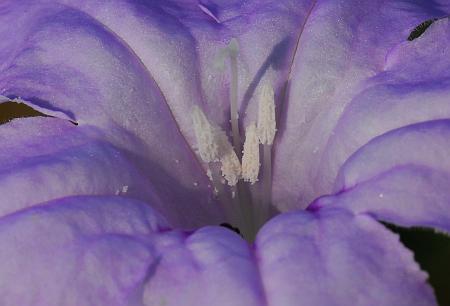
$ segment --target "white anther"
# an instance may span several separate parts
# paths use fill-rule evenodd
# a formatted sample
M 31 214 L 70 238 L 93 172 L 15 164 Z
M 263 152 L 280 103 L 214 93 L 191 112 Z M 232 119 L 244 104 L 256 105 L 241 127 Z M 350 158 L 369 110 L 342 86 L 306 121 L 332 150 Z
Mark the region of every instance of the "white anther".
M 215 129 L 210 123 L 203 112 L 198 106 L 194 106 L 192 113 L 192 119 L 195 133 L 197 141 L 198 152 L 202 160 L 207 163 L 217 161 L 219 157 L 219 148 L 216 140 Z
M 233 186 L 235 186 L 240 178 L 241 174 L 241 166 L 238 158 L 235 152 L 233 150 L 231 153 L 227 154 L 223 157 L 221 159 L 222 166 L 221 167 L 222 174 L 227 181 L 228 185 Z
M 228 139 L 227 135 L 221 129 L 216 129 L 216 136 L 219 143 L 219 147 L 221 167 L 222 176 L 226 179 L 227 183 L 231 186 L 235 186 L 241 177 L 241 171 L 242 171 L 240 162 L 233 148 Z
M 275 136 L 276 130 L 275 107 L 274 92 L 273 88 L 269 85 L 266 84 L 262 87 L 259 99 L 258 124 L 258 133 L 259 139 L 261 144 L 272 145 Z
M 122 193 L 124 194 L 128 192 L 128 190 L 129 186 L 125 185 L 122 187 Z
M 244 180 L 253 184 L 258 181 L 258 177 L 260 165 L 259 150 L 259 140 L 257 132 L 256 124 L 254 122 L 248 126 L 246 130 L 245 135 L 246 136 L 244 145 L 242 161 L 242 176 Z

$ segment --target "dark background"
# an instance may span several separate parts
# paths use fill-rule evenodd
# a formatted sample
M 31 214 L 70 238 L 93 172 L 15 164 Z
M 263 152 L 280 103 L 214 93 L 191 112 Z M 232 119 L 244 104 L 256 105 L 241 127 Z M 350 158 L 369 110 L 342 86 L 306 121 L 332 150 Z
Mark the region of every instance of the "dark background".
M 437 233 L 433 230 L 427 229 L 405 229 L 392 226 L 387 226 L 392 230 L 400 234 L 400 238 L 404 245 L 414 252 L 416 260 L 424 271 L 428 272 L 429 276 L 429 281 L 434 289 L 440 306 L 450 306 L 450 238 L 448 235 Z

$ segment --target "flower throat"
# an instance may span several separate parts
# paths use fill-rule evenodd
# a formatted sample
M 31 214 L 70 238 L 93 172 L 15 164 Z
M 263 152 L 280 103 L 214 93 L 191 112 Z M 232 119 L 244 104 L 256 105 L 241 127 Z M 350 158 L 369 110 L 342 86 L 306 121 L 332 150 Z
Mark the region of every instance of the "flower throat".
M 220 127 L 210 122 L 205 114 L 198 106 L 194 107 L 191 114 L 197 143 L 197 153 L 205 164 L 209 178 L 212 182 L 215 194 L 218 198 L 227 217 L 229 222 L 240 229 L 247 240 L 253 241 L 258 230 L 271 215 L 272 147 L 276 131 L 274 90 L 269 84 L 262 85 L 259 91 L 258 121 L 250 123 L 245 129 L 245 141 L 242 141 L 239 129 L 238 98 L 238 67 L 237 63 L 238 47 L 237 41 L 233 38 L 222 55 L 229 61 L 231 77 L 230 82 L 230 102 L 231 144 L 228 136 Z M 262 172 L 261 174 L 260 151 L 262 145 Z

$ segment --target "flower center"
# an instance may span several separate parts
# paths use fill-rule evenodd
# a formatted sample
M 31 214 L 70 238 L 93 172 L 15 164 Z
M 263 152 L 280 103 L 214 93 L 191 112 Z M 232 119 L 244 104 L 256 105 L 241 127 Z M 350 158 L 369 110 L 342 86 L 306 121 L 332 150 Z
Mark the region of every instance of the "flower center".
M 231 224 L 241 229 L 243 235 L 248 241 L 253 241 L 259 228 L 271 215 L 272 162 L 271 157 L 272 146 L 276 131 L 274 91 L 271 85 L 263 84 L 259 90 L 259 107 L 257 123 L 253 122 L 245 128 L 245 138 L 242 151 L 242 142 L 239 129 L 238 98 L 238 68 L 237 64 L 238 46 L 237 41 L 233 39 L 225 50 L 230 64 L 230 103 L 231 143 L 227 134 L 216 125 L 210 122 L 202 110 L 197 106 L 193 107 L 192 118 L 197 144 L 197 153 L 205 164 L 209 178 L 212 182 L 216 194 Z M 263 148 L 262 155 L 263 167 L 261 174 L 260 151 L 261 144 Z

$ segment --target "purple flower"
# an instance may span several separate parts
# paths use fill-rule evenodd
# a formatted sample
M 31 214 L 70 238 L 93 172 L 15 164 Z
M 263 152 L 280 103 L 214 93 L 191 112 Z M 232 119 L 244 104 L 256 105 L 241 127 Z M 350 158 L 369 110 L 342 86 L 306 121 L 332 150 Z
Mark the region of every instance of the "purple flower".
M 222 306 L 357 305 L 437 305 L 432 290 L 410 251 L 379 220 L 407 227 L 422 226 L 450 233 L 450 159 L 448 155 L 450 147 L 450 24 L 445 17 L 450 10 L 446 1 L 406 0 L 386 1 L 266 0 L 195 0 L 173 1 L 5 0 L 0 3 L 0 95 L 4 106 L 13 99 L 51 117 L 20 118 L 0 126 L 0 305 L 218 305 Z M 243 237 L 224 227 L 225 222 L 242 230 Z M 413 29 L 428 19 L 432 26 Z

